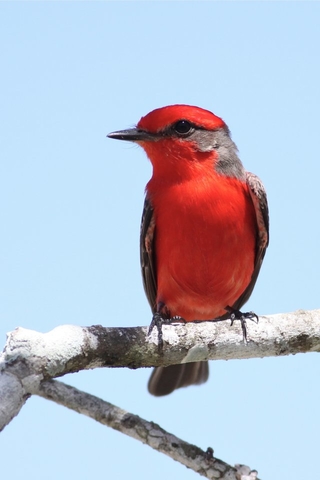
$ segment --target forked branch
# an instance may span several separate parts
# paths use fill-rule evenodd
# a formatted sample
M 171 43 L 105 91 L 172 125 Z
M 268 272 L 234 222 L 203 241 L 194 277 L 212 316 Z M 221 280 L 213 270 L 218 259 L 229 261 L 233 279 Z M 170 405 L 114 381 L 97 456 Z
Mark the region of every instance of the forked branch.
M 269 316 L 260 316 L 259 325 L 252 322 L 248 325 L 248 344 L 243 341 L 241 326 L 236 324 L 230 329 L 230 322 L 206 322 L 172 325 L 163 327 L 164 348 L 162 354 L 158 354 L 156 330 L 148 338 L 146 327 L 122 328 L 105 328 L 101 326 L 83 327 L 67 325 L 58 327 L 46 334 L 19 328 L 10 333 L 0 359 L 0 430 L 4 428 L 19 412 L 29 395 L 36 394 L 49 398 L 105 423 L 106 411 L 112 411 L 112 428 L 120 429 L 120 424 L 124 432 L 147 443 L 180 461 L 189 467 L 190 456 L 194 465 L 194 470 L 209 478 L 244 479 L 249 472 L 248 468 L 242 466 L 238 472 L 220 461 L 210 458 L 209 454 L 172 436 L 153 423 L 146 422 L 90 395 L 59 383 L 49 380 L 80 370 L 101 367 L 123 367 L 134 368 L 176 364 L 186 362 L 205 360 L 256 358 L 320 351 L 320 310 L 308 311 L 300 311 Z M 221 476 L 212 474 L 218 467 Z M 249 478 L 254 478 L 255 472 L 251 472 Z M 187 457 L 181 460 L 187 451 Z M 134 426 L 139 430 L 136 434 Z

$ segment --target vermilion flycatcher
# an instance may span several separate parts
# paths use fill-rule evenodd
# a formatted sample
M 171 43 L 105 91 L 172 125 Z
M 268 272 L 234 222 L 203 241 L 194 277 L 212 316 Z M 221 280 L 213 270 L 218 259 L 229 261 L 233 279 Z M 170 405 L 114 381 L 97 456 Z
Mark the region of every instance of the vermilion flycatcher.
M 223 120 L 207 110 L 188 105 L 173 105 L 154 110 L 139 121 L 136 128 L 110 133 L 108 137 L 136 142 L 143 147 L 153 166 L 153 175 L 146 187 L 146 197 L 142 218 L 140 243 L 142 276 L 146 294 L 154 315 L 152 326 L 162 319 L 167 322 L 174 317 L 180 317 L 186 321 L 203 320 L 212 320 L 220 318 L 239 318 L 243 324 L 247 314 L 242 314 L 239 310 L 249 298 L 256 282 L 269 240 L 268 206 L 265 189 L 257 176 L 246 171 L 237 155 L 237 149 Z M 208 362 L 196 362 L 154 369 L 148 385 L 150 393 L 158 396 L 167 394 L 180 387 L 206 382 L 208 375 Z

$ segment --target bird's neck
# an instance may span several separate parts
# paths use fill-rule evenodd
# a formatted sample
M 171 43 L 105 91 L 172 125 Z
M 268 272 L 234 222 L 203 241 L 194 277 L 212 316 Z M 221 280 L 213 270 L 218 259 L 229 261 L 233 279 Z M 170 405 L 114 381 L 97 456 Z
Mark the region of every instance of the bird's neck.
M 208 158 L 204 159 L 200 162 L 196 160 L 183 160 L 172 157 L 163 158 L 161 162 L 156 162 L 152 161 L 153 167 L 153 173 L 150 181 L 148 185 L 152 188 L 158 189 L 161 188 L 166 188 L 187 183 L 202 183 L 213 177 L 220 176 L 215 169 L 215 158 L 211 155 L 207 155 Z

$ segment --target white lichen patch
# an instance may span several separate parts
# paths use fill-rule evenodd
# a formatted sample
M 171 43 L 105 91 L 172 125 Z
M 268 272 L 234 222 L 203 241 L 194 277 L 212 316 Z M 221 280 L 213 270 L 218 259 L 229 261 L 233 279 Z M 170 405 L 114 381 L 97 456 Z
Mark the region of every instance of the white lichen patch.
M 61 366 L 65 363 L 67 359 L 74 358 L 91 348 L 94 349 L 98 347 L 98 339 L 86 329 L 78 326 L 70 325 L 60 326 L 45 334 L 23 328 L 19 328 L 10 333 L 8 339 L 5 351 L 5 361 L 11 362 L 18 358 L 23 358 L 28 362 L 30 358 L 34 364 L 38 362 L 44 362 L 46 370 L 52 378 L 61 371 Z
M 201 344 L 199 345 L 195 345 L 189 350 L 187 354 L 183 359 L 181 363 L 186 363 L 206 360 L 208 355 L 209 351 L 206 345 Z

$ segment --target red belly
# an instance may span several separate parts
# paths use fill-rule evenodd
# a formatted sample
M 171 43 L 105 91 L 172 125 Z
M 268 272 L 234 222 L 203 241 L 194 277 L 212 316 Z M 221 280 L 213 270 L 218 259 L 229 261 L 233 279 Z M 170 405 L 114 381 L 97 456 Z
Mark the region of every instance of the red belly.
M 233 305 L 243 292 L 250 282 L 254 267 L 255 249 L 257 230 L 254 208 L 246 184 L 237 180 L 224 177 L 216 177 L 198 185 L 188 183 L 172 186 L 156 197 L 153 202 L 156 226 L 155 249 L 157 272 L 157 303 L 161 302 L 166 306 L 172 316 L 179 315 L 188 321 L 213 319 L 224 314 L 226 305 Z

